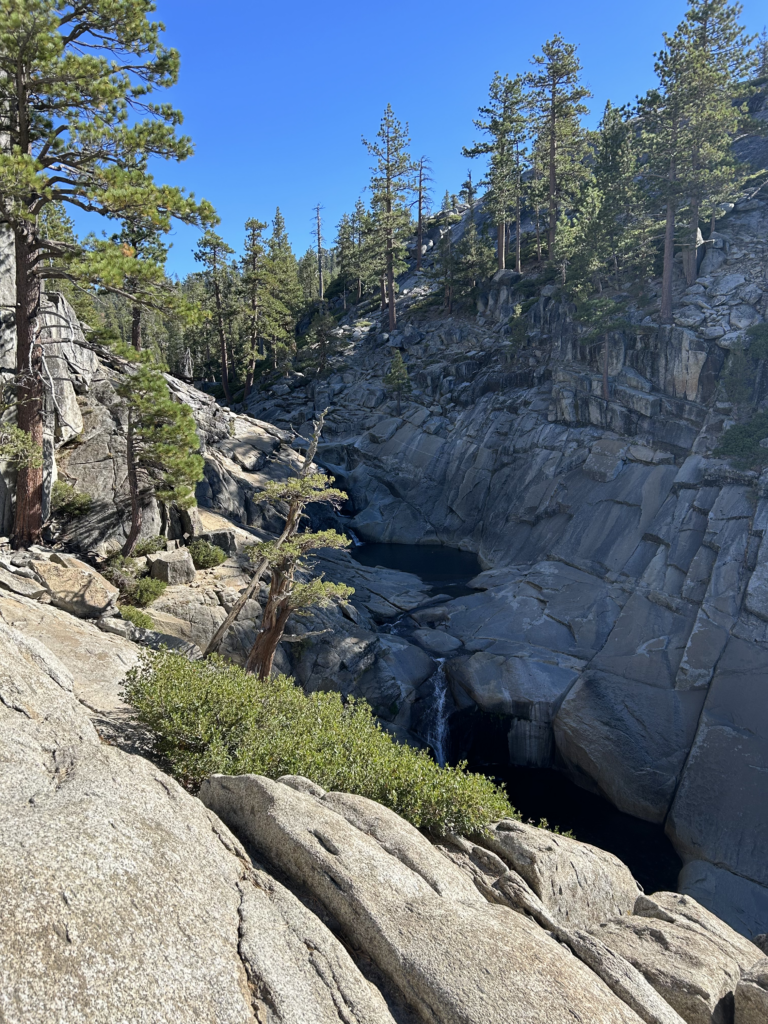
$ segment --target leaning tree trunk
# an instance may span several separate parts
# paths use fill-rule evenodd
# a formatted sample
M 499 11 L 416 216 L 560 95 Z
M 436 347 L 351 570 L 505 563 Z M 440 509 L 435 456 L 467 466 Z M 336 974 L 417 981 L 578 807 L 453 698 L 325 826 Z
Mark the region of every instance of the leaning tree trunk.
M 129 409 L 128 416 L 127 443 L 126 449 L 127 471 L 131 510 L 131 525 L 128 536 L 122 549 L 122 557 L 129 557 L 132 553 L 140 532 L 142 524 L 142 511 L 139 492 L 134 429 L 132 414 Z
M 15 231 L 16 289 L 15 321 L 17 340 L 16 371 L 17 375 L 17 423 L 20 429 L 28 433 L 33 444 L 42 450 L 43 438 L 43 413 L 42 346 L 39 334 L 39 320 L 41 295 L 40 280 L 34 272 L 35 248 L 28 228 L 22 227 Z M 14 548 L 26 547 L 41 540 L 42 524 L 43 466 L 19 467 L 17 478 L 15 516 L 11 541 Z
M 245 671 L 254 672 L 262 679 L 268 679 L 272 671 L 276 650 L 284 631 L 291 610 L 289 606 L 283 608 L 270 626 L 260 631 L 246 662 Z

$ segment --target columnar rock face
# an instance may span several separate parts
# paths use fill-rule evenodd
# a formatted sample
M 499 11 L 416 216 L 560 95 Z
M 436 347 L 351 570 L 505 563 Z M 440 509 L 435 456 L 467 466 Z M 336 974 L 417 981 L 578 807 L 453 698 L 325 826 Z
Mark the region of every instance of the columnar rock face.
M 632 327 L 610 335 L 605 346 L 585 347 L 568 305 L 557 301 L 552 285 L 540 289 L 530 310 L 527 344 L 517 354 L 505 345 L 505 321 L 513 305 L 516 274 L 496 275 L 477 318 L 413 316 L 406 331 L 384 338 L 375 324 L 347 355 L 345 368 L 320 385 L 292 379 L 286 392 L 252 398 L 253 414 L 280 424 L 333 404 L 320 457 L 352 496 L 353 528 L 363 540 L 454 545 L 476 551 L 489 569 L 473 581 L 479 592 L 447 603 L 429 621 L 419 612 L 416 624 L 441 633 L 457 738 L 471 711 L 474 722 L 504 720 L 509 760 L 515 764 L 558 766 L 626 812 L 664 824 L 679 853 L 692 867 L 685 877 L 686 889 L 751 935 L 767 930 L 768 889 L 762 856 L 768 819 L 761 781 L 768 766 L 768 725 L 759 696 L 768 667 L 768 474 L 738 469 L 713 454 L 734 413 L 720 382 L 733 347 L 749 343 L 744 330 L 768 317 L 768 273 L 762 241 L 768 228 L 768 203 L 756 199 L 732 210 L 707 242 L 699 279 L 691 288 L 675 278 L 675 323 L 667 327 L 636 310 Z M 415 388 L 399 415 L 380 387 L 394 347 L 403 353 Z M 761 370 L 755 394 L 759 409 L 766 407 L 768 378 Z M 603 397 L 603 358 L 608 360 L 608 398 Z

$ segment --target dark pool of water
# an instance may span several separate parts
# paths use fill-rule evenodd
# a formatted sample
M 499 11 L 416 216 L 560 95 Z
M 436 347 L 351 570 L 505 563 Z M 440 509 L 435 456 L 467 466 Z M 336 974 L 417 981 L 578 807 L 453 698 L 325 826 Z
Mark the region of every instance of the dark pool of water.
M 527 820 L 539 821 L 545 817 L 551 827 L 558 826 L 562 832 L 570 831 L 579 840 L 609 851 L 625 862 L 647 893 L 677 889 L 677 877 L 682 865 L 662 827 L 622 813 L 604 799 L 577 786 L 563 773 L 551 769 L 517 767 L 501 763 L 507 744 L 505 724 L 499 720 L 496 737 L 487 716 L 480 716 L 480 727 L 458 712 L 446 722 L 445 746 L 452 763 L 467 758 L 470 769 L 494 777 L 506 786 L 511 802 Z M 475 592 L 466 584 L 482 570 L 478 560 L 473 553 L 436 545 L 405 545 L 370 543 L 350 549 L 353 556 L 360 564 L 414 573 L 437 592 L 456 597 Z
M 682 863 L 660 825 L 650 823 L 621 812 L 601 797 L 581 789 L 560 772 L 554 770 L 497 765 L 493 766 L 477 766 L 483 773 L 492 775 L 505 784 L 511 802 L 521 813 L 526 820 L 531 819 L 536 822 L 545 817 L 551 827 L 558 826 L 562 832 L 571 831 L 577 839 L 613 853 L 626 864 L 647 893 L 663 890 L 675 891 Z
M 352 557 L 361 564 L 371 567 L 380 566 L 384 568 L 415 574 L 438 593 L 442 593 L 457 597 L 476 592 L 467 585 L 468 581 L 481 572 L 482 568 L 476 555 L 472 552 L 455 549 L 439 545 L 405 545 L 381 543 L 365 543 L 351 549 Z

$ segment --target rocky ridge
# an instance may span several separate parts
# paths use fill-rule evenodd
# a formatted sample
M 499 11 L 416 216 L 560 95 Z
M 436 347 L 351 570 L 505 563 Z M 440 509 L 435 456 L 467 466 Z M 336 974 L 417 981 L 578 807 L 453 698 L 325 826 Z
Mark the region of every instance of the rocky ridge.
M 415 612 L 412 625 L 442 635 L 454 723 L 471 716 L 479 736 L 490 716 L 504 716 L 503 743 L 513 764 L 556 765 L 630 814 L 663 823 L 686 864 L 680 886 L 747 934 L 763 931 L 768 920 L 768 882 L 762 850 L 768 837 L 763 778 L 768 766 L 768 719 L 763 694 L 768 655 L 765 524 L 768 513 L 768 479 L 755 472 L 737 470 L 712 454 L 733 413 L 719 382 L 729 350 L 768 314 L 768 203 L 757 197 L 732 209 L 703 248 L 699 279 L 690 289 L 678 273 L 674 326 L 657 325 L 653 297 L 644 309 L 630 306 L 631 325 L 608 336 L 609 399 L 602 398 L 603 345 L 590 346 L 552 284 L 539 289 L 528 313 L 528 341 L 517 351 L 505 334 L 520 275 L 503 270 L 492 281 L 475 318 L 447 317 L 419 309 L 427 289 L 416 277 L 403 282 L 400 327 L 390 337 L 376 311 L 342 329 L 344 350 L 336 371 L 322 381 L 293 376 L 252 398 L 249 412 L 279 425 L 298 424 L 300 433 L 319 409 L 331 408 L 320 459 L 351 495 L 352 528 L 363 541 L 451 545 L 474 550 L 489 568 L 473 582 L 479 593 Z M 399 414 L 381 382 L 394 349 L 402 350 L 415 388 Z
M 755 1024 L 766 1012 L 765 953 L 689 899 L 669 892 L 644 897 L 624 865 L 602 851 L 515 821 L 500 821 L 487 836 L 433 843 L 391 811 L 361 797 L 324 791 L 306 778 L 213 777 L 204 784 L 201 803 L 151 763 L 99 738 L 70 669 L 42 644 L 9 625 L 5 607 L 0 628 L 0 733 L 5 765 L 0 781 L 0 860 L 4 881 L 4 912 L 0 926 L 0 1015 L 11 1024 L 112 1023 L 119 1020 L 209 1024 L 337 1022 L 380 1024 L 525 1022 L 547 1024 L 597 1020 L 619 1024 Z M 25 612 L 80 621 L 79 636 L 63 653 L 83 670 L 82 643 L 108 648 L 117 639 L 56 609 L 22 599 Z

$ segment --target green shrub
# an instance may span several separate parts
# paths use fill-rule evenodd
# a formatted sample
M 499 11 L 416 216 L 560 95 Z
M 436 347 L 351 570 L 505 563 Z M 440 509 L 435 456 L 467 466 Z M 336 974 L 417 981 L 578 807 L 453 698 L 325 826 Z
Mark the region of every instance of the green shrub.
M 221 564 L 225 561 L 227 556 L 223 549 L 203 539 L 195 539 L 187 546 L 196 569 L 206 569 L 215 567 Z
M 754 360 L 764 359 L 768 358 L 768 323 L 762 323 L 753 325 L 747 329 L 746 334 L 750 341 L 749 350 L 750 357 Z
M 493 820 L 516 815 L 503 792 L 486 777 L 467 773 L 462 765 L 441 769 L 426 751 L 399 744 L 377 724 L 369 706 L 363 701 L 344 701 L 337 692 L 318 692 L 308 695 L 284 675 L 263 680 L 217 657 L 192 663 L 179 654 L 144 654 L 138 667 L 128 674 L 126 698 L 136 710 L 139 720 L 155 731 L 158 750 L 168 758 L 176 775 L 187 785 L 196 786 L 210 773 L 238 774 L 255 773 L 275 779 L 284 774 L 304 775 L 327 789 L 357 793 L 386 805 L 417 826 L 437 834 L 478 832 Z
M 747 469 L 758 469 L 768 464 L 768 449 L 760 446 L 759 442 L 768 437 L 768 413 L 762 412 L 754 415 L 746 423 L 733 426 L 725 432 L 714 452 L 715 456 L 731 459 L 738 468 Z
M 51 512 L 65 518 L 75 518 L 80 517 L 88 513 L 92 504 L 92 499 L 89 494 L 77 491 L 73 485 L 58 479 L 53 485 L 51 493 Z
M 166 538 L 159 536 L 151 538 L 145 539 L 136 543 L 133 553 L 135 557 L 142 557 L 162 551 L 166 550 Z
M 138 608 L 126 605 L 123 605 L 120 610 L 121 617 L 132 624 L 137 628 L 150 630 L 154 629 L 154 622 L 150 616 Z
M 130 589 L 125 598 L 126 603 L 132 605 L 140 607 L 146 607 L 159 597 L 165 591 L 167 584 L 163 581 L 154 579 L 147 576 L 138 580 L 135 585 Z

